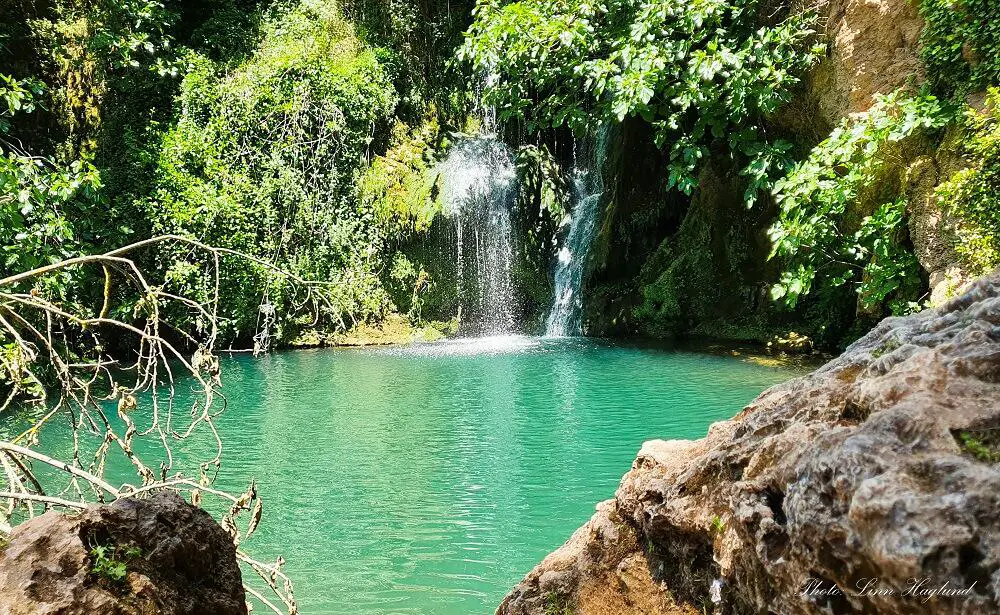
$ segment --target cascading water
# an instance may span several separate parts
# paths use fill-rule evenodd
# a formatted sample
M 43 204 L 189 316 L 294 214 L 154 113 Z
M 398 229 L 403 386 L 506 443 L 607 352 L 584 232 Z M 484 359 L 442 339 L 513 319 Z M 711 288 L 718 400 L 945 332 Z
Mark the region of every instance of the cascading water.
M 516 330 L 518 304 L 512 272 L 514 257 L 514 232 L 511 207 L 517 195 L 517 177 L 514 159 L 509 149 L 492 135 L 462 138 L 450 147 L 447 158 L 439 164 L 441 198 L 444 205 L 444 213 L 454 219 L 456 242 L 456 282 L 461 308 L 477 326 L 479 334 L 486 336 L 510 334 Z
M 481 76 L 478 95 L 481 124 L 480 135 L 460 137 L 449 149 L 447 157 L 437 167 L 440 177 L 440 197 L 444 206 L 444 213 L 454 219 L 456 248 L 456 283 L 460 310 L 481 336 L 499 336 L 515 333 L 518 322 L 518 298 L 512 272 L 514 260 L 515 234 L 512 216 L 512 207 L 517 197 L 518 183 L 514 158 L 510 149 L 496 137 L 496 110 L 482 103 L 484 92 L 499 79 L 497 71 L 487 70 Z
M 598 226 L 601 199 L 604 190 L 602 169 L 606 152 L 607 126 L 601 126 L 593 140 L 587 142 L 587 150 L 581 160 L 575 158 L 572 173 L 572 191 L 573 205 L 570 215 L 570 228 L 558 253 L 554 277 L 554 296 L 553 305 L 547 320 L 545 336 L 554 337 L 572 336 L 581 334 L 582 284 L 588 255 Z

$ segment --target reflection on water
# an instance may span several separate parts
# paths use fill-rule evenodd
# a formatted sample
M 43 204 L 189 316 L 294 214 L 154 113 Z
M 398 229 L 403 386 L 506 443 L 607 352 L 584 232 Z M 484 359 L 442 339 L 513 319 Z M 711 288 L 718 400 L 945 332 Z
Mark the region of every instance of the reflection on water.
M 223 361 L 223 380 L 230 407 L 217 421 L 226 447 L 219 485 L 239 492 L 255 476 L 264 499 L 264 523 L 246 547 L 262 560 L 284 555 L 304 614 L 386 614 L 465 615 L 491 612 L 508 589 L 591 515 L 595 503 L 610 497 L 644 439 L 702 437 L 711 422 L 732 416 L 766 387 L 793 374 L 790 370 L 757 365 L 732 357 L 615 346 L 585 341 L 500 337 L 389 349 L 297 351 L 259 358 L 235 357 Z M 181 443 L 175 453 L 182 463 L 212 457 L 212 441 L 207 439 Z M 42 448 L 57 455 L 70 452 L 58 425 L 43 434 Z M 109 469 L 123 480 L 131 474 L 124 462 Z
M 542 348 L 541 339 L 520 335 L 499 335 L 493 336 L 466 338 L 458 338 L 429 343 L 420 343 L 404 346 L 399 346 L 380 349 L 375 351 L 378 355 L 403 357 L 454 357 L 480 355 L 496 355 L 516 353 L 521 353 L 531 350 L 537 350 Z

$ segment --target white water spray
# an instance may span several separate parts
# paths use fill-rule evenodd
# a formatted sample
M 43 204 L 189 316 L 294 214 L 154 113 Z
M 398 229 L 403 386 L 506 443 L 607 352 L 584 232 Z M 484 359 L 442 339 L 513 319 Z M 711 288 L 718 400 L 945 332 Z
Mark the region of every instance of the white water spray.
M 575 160 L 572 172 L 572 197 L 574 202 L 570 215 L 570 229 L 558 253 L 554 278 L 555 288 L 553 305 L 547 320 L 545 336 L 554 337 L 581 335 L 582 287 L 589 251 L 598 227 L 601 200 L 604 190 L 602 172 L 606 151 L 608 130 L 606 125 L 599 129 L 593 142 L 589 143 L 582 161 Z
M 515 240 L 511 208 L 517 194 L 517 177 L 514 159 L 509 149 L 492 135 L 462 138 L 450 147 L 447 158 L 437 166 L 441 177 L 441 197 L 446 214 L 454 219 L 456 236 L 456 283 L 460 301 L 471 301 L 472 305 L 462 304 L 463 313 L 469 315 L 478 326 L 479 334 L 489 336 L 508 334 L 516 330 L 518 303 L 512 273 Z

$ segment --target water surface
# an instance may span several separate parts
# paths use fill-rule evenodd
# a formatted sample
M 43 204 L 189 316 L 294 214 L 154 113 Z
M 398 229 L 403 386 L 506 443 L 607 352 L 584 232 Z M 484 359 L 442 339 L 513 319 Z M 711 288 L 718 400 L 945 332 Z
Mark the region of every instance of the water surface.
M 595 503 L 610 497 L 643 441 L 654 438 L 699 438 L 712 422 L 732 416 L 768 386 L 799 373 L 801 369 L 766 367 L 734 357 L 611 345 L 590 341 L 508 337 L 399 348 L 301 351 L 224 359 L 222 376 L 230 406 L 217 421 L 226 449 L 218 485 L 238 491 L 254 476 L 265 502 L 264 523 L 245 548 L 264 561 L 283 554 L 304 614 L 386 614 L 463 615 L 491 613 L 510 587 L 592 515 Z M 208 441 L 191 441 L 175 452 L 181 460 L 211 457 Z M 56 429 L 41 444 L 56 453 Z

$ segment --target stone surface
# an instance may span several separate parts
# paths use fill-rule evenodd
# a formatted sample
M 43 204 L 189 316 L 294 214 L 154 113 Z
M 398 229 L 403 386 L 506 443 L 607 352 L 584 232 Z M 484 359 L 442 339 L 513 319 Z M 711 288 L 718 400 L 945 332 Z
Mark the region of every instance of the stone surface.
M 163 493 L 148 499 L 123 499 L 110 505 L 92 506 L 76 516 L 50 512 L 15 527 L 9 543 L 0 552 L 0 615 L 244 615 L 247 611 L 241 577 L 234 546 L 228 534 L 206 512 L 192 506 L 173 493 Z M 119 583 L 95 572 L 91 548 L 103 545 L 117 559 L 126 563 L 127 577 Z M 127 548 L 139 549 L 125 556 Z
M 831 126 L 847 115 L 867 110 L 874 102 L 873 95 L 877 93 L 888 94 L 901 87 L 917 85 L 923 80 L 918 44 L 924 23 L 914 2 L 907 0 L 820 0 L 812 4 L 822 17 L 821 30 L 829 43 L 829 54 L 810 78 L 810 88 L 818 99 L 818 109 L 823 119 Z
M 601 504 L 593 518 L 513 589 L 497 610 L 500 614 L 595 613 L 808 613 L 971 614 L 1000 613 L 1000 464 L 976 455 L 959 439 L 966 432 L 996 447 L 995 429 L 1000 428 L 1000 274 L 975 282 L 967 293 L 937 309 L 904 318 L 888 318 L 839 357 L 809 375 L 769 389 L 731 420 L 713 424 L 702 441 L 646 442 L 612 500 Z M 912 579 L 925 580 L 922 591 L 943 587 L 969 591 L 960 595 L 912 596 Z

